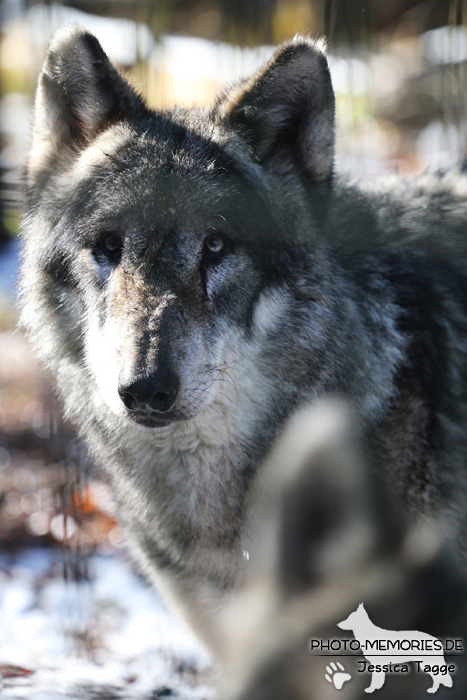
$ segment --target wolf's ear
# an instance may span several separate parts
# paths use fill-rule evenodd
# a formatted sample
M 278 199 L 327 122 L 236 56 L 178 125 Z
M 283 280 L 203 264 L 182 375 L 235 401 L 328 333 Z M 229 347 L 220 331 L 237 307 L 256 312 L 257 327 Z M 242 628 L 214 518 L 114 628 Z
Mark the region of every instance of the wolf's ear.
M 372 520 L 371 498 L 366 464 L 361 454 L 357 428 L 353 423 L 350 407 L 340 402 L 323 400 L 303 410 L 292 420 L 266 461 L 253 490 L 250 511 L 257 537 L 252 546 L 252 564 L 257 560 L 259 569 L 275 580 L 279 588 L 286 597 L 306 592 L 313 587 L 334 579 L 358 566 L 372 548 L 377 537 Z
M 213 112 L 215 118 L 239 130 L 250 146 L 261 163 L 281 176 L 299 177 L 309 182 L 324 183 L 329 181 L 333 172 L 335 103 L 331 80 L 322 42 L 314 42 L 303 37 L 297 37 L 279 48 L 269 62 L 250 79 L 233 88 L 218 99 Z
M 348 406 L 322 402 L 304 414 L 285 437 L 290 442 L 289 461 L 294 456 L 299 469 L 283 492 L 279 530 L 278 571 L 284 591 L 292 593 L 331 580 L 358 565 L 360 560 L 367 555 L 374 542 L 366 466 L 362 457 Z
M 408 531 L 408 523 L 398 507 L 363 454 L 361 437 L 350 406 L 340 402 L 321 401 L 302 413 L 287 430 L 271 458 L 277 471 L 287 465 L 287 476 L 283 487 L 278 515 L 277 575 L 284 594 L 295 594 L 308 590 L 313 586 L 336 580 L 342 575 L 355 571 L 377 551 L 379 556 L 400 554 Z
M 95 37 L 79 26 L 72 26 L 58 30 L 51 41 L 40 76 L 36 96 L 32 143 L 28 165 L 28 181 L 32 184 L 41 174 L 69 165 L 81 150 L 87 146 L 107 126 L 120 120 L 131 110 L 144 109 L 142 100 L 112 65 Z

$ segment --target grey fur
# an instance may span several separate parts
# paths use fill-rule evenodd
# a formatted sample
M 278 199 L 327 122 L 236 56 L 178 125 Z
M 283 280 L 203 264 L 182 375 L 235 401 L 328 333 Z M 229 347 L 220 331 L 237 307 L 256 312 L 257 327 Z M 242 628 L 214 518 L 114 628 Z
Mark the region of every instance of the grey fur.
M 464 539 L 467 443 L 467 298 L 464 260 L 467 181 L 459 171 L 390 187 L 385 191 L 348 185 L 332 177 L 334 98 L 322 46 L 300 37 L 282 46 L 257 76 L 221 96 L 211 112 L 180 109 L 165 113 L 152 112 L 110 64 L 95 39 L 81 28 L 60 29 L 52 41 L 38 85 L 32 148 L 26 176 L 26 201 L 23 228 L 22 320 L 44 361 L 55 371 L 68 416 L 76 422 L 94 457 L 107 469 L 132 548 L 142 565 L 207 643 L 216 648 L 220 634 L 216 613 L 244 576 L 243 552 L 249 539 L 244 516 L 251 484 L 286 420 L 305 402 L 336 393 L 352 403 L 360 435 L 383 486 L 414 513 L 445 513 L 454 540 Z M 166 383 L 158 398 L 176 394 L 176 400 L 165 413 L 142 401 L 139 412 L 127 409 L 135 386 L 147 385 L 156 378 Z M 207 249 L 209 236 L 220 237 L 225 246 L 218 257 Z
M 412 525 L 376 483 L 374 470 L 365 462 L 359 447 L 350 407 L 323 400 L 299 413 L 275 446 L 254 488 L 249 511 L 253 536 L 249 574 L 227 606 L 225 616 L 226 641 L 220 652 L 224 667 L 220 695 L 223 700 L 325 700 L 335 694 L 336 687 L 326 677 L 331 663 L 341 662 L 349 676 L 339 695 L 347 700 L 361 699 L 370 683 L 370 673 L 360 674 L 362 655 L 340 647 L 310 649 L 310 640 L 352 640 L 338 623 L 362 603 L 385 629 L 419 629 L 441 638 L 465 639 L 467 624 L 465 605 L 465 579 L 455 569 L 438 522 L 432 521 Z M 411 666 L 409 674 L 389 673 L 377 696 L 385 700 L 416 700 L 425 697 L 431 680 Z M 467 667 L 464 654 L 447 656 L 446 663 L 454 664 L 453 685 L 448 697 L 464 698 Z

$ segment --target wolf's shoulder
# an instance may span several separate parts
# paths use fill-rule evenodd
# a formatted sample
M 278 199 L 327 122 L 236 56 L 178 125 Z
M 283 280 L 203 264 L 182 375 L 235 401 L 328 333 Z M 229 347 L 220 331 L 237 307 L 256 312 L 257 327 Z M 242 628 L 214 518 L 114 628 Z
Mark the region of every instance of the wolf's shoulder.
M 400 255 L 415 254 L 441 256 L 457 261 L 467 259 L 467 171 L 460 165 L 448 170 L 432 172 L 411 180 L 395 175 L 379 181 L 356 181 L 343 177 L 336 178 L 326 221 L 323 231 L 329 242 L 338 247 L 370 251 L 384 251 Z

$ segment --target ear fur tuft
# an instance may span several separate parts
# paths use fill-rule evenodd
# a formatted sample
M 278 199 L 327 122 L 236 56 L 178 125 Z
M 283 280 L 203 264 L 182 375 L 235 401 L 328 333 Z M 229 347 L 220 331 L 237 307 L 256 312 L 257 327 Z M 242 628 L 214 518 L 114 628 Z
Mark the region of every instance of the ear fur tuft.
M 293 177 L 318 184 L 326 183 L 331 179 L 333 170 L 335 102 L 325 51 L 325 41 L 316 41 L 297 35 L 294 39 L 280 46 L 270 61 L 251 78 L 241 83 L 220 97 L 214 108 L 213 115 L 215 119 L 228 125 L 239 132 L 251 147 L 256 157 L 262 164 L 280 176 Z
M 28 166 L 28 183 L 33 184 L 41 174 L 51 170 L 51 166 L 59 164 L 64 167 L 103 130 L 113 123 L 123 119 L 130 111 L 144 107 L 141 99 L 110 62 L 96 38 L 80 26 L 74 25 L 59 29 L 54 35 L 50 43 L 39 80 L 36 96 L 32 144 Z

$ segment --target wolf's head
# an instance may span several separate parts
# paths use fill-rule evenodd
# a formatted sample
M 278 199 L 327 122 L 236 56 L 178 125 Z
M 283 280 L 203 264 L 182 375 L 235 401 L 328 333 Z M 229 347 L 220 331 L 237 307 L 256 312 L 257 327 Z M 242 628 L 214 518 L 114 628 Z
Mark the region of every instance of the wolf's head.
M 111 64 L 94 37 L 79 27 L 61 29 L 51 42 L 38 84 L 31 152 L 27 168 L 24 271 L 23 276 L 24 320 L 46 360 L 62 375 L 74 367 L 76 384 L 98 383 L 103 408 L 152 428 L 193 417 L 210 405 L 235 363 L 248 361 L 237 352 L 240 337 L 255 354 L 255 340 L 280 331 L 281 319 L 288 315 L 287 280 L 291 269 L 304 269 L 301 246 L 314 227 L 309 210 L 310 184 L 323 189 L 331 179 L 334 141 L 334 99 L 326 59 L 319 45 L 303 38 L 284 44 L 258 74 L 222 95 L 210 113 L 182 110 L 169 113 L 152 112 Z M 317 252 L 311 270 L 307 270 L 307 294 L 319 304 L 320 286 L 312 284 L 323 272 Z M 267 383 L 268 365 L 266 357 L 263 383 Z
M 349 615 L 346 619 L 336 625 L 343 630 L 357 630 L 364 621 L 368 620 L 368 615 L 364 607 L 363 603 L 360 603 L 357 609 Z

